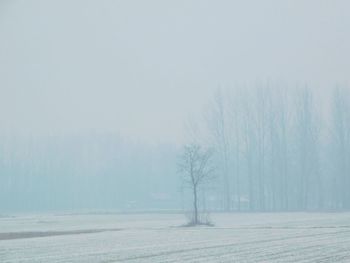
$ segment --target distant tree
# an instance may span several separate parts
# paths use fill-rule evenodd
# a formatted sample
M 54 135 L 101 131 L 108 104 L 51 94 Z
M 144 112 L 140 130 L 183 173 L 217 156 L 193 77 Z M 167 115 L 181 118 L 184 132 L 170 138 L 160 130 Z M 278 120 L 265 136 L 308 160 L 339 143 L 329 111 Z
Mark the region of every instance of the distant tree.
M 332 147 L 330 157 L 329 157 L 333 165 L 332 174 L 332 179 L 331 181 L 333 185 L 332 193 L 334 206 L 337 208 L 350 209 L 350 195 L 349 191 L 350 181 L 349 173 L 350 169 L 350 162 L 349 158 L 350 154 L 350 117 L 349 113 L 350 105 L 349 93 L 346 89 L 337 87 L 333 92 L 333 96 L 331 116 L 331 143 Z
M 318 136 L 315 124 L 315 114 L 312 93 L 308 88 L 302 88 L 296 95 L 295 126 L 296 137 L 295 150 L 296 171 L 295 169 L 296 179 L 296 185 L 298 188 L 296 199 L 296 207 L 303 210 L 307 209 L 312 201 L 312 193 L 313 187 L 316 182 L 315 178 L 317 169 L 317 136 Z
M 230 174 L 229 167 L 229 158 L 230 154 L 229 150 L 230 148 L 229 133 L 227 121 L 228 121 L 226 99 L 225 101 L 224 95 L 220 89 L 215 93 L 214 98 L 210 106 L 207 118 L 208 124 L 213 142 L 218 154 L 220 165 L 220 171 L 222 182 L 223 205 L 225 210 L 229 212 L 232 208 L 231 201 L 231 181 L 229 175 Z
M 213 151 L 210 149 L 203 149 L 200 145 L 196 144 L 190 144 L 184 146 L 183 151 L 179 159 L 178 166 L 180 174 L 181 172 L 183 183 L 190 188 L 193 195 L 193 217 L 190 223 L 192 225 L 197 225 L 203 223 L 199 220 L 198 197 L 198 193 L 201 187 L 207 182 L 213 179 L 214 171 L 214 167 L 212 164 Z

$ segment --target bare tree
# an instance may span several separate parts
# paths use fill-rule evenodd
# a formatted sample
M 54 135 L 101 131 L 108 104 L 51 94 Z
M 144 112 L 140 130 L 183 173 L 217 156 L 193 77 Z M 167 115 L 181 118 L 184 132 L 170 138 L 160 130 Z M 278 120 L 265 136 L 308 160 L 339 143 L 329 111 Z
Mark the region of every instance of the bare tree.
M 214 166 L 213 168 L 212 161 L 213 151 L 210 149 L 202 149 L 201 145 L 195 144 L 190 144 L 184 146 L 182 155 L 180 156 L 178 164 L 179 172 L 181 172 L 184 184 L 190 188 L 193 195 L 193 217 L 190 223 L 192 225 L 197 225 L 203 223 L 199 221 L 198 205 L 198 194 L 200 187 L 213 178 Z
M 229 169 L 230 142 L 228 136 L 227 113 L 227 108 L 226 101 L 220 89 L 218 89 L 216 93 L 213 101 L 210 108 L 208 122 L 215 149 L 217 150 L 220 163 L 220 172 L 222 177 L 223 201 L 223 206 L 226 211 L 230 211 L 232 209 L 231 202 L 231 181 L 229 175 L 230 172 Z
M 329 157 L 333 165 L 332 176 L 333 191 L 334 206 L 337 208 L 350 209 L 350 197 L 349 190 L 350 182 L 349 173 L 350 167 L 349 163 L 350 149 L 350 117 L 349 112 L 350 104 L 349 95 L 347 90 L 337 87 L 333 92 L 331 123 L 331 143 L 332 147 L 330 157 Z
M 243 144 L 241 141 L 243 139 L 242 124 L 243 126 L 242 115 L 242 111 L 241 106 L 242 95 L 241 91 L 237 91 L 233 96 L 229 96 L 229 108 L 228 113 L 230 130 L 228 135 L 230 143 L 230 155 L 232 155 L 232 172 L 234 181 L 236 202 L 236 208 L 239 212 L 241 209 L 241 180 L 240 175 L 241 171 L 241 152 Z

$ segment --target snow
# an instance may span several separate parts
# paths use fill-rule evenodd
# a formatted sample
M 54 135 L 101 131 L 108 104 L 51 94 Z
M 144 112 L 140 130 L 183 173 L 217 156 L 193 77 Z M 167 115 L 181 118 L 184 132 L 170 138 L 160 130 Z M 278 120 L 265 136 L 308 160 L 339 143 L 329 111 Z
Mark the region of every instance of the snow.
M 180 214 L 130 214 L 126 215 L 116 214 L 54 215 L 42 214 L 0 218 L 0 237 L 7 233 L 14 232 L 19 233 L 24 232 L 65 231 L 65 235 L 54 235 L 42 237 L 7 239 L 0 240 L 0 262 L 180 262 L 350 262 L 350 213 L 234 213 L 230 214 L 211 214 L 215 227 L 180 227 L 185 221 L 185 217 Z M 91 233 L 70 234 L 66 232 L 78 230 L 102 230 Z

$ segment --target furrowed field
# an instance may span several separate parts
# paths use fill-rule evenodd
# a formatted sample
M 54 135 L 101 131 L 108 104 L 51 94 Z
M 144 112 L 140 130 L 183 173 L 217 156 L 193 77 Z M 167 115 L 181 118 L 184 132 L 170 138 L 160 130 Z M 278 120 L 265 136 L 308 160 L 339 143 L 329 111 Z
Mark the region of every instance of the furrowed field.
M 215 227 L 180 227 L 186 220 L 182 214 L 130 214 L 126 215 L 116 214 L 49 214 L 17 216 L 4 216 L 0 218 L 0 262 L 134 262 L 350 262 L 350 213 L 243 213 L 239 214 L 211 214 Z

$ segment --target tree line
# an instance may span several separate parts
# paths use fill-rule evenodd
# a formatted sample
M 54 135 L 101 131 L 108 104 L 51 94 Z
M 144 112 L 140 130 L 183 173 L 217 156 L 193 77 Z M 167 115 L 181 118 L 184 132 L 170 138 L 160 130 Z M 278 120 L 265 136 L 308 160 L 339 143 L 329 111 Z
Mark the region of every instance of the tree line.
M 180 198 L 176 186 L 178 181 L 174 161 L 177 153 L 176 148 L 171 145 L 148 145 L 133 142 L 115 134 L 90 134 L 66 135 L 45 135 L 37 136 L 12 134 L 6 135 L 0 135 L 0 215 L 13 212 L 32 211 L 91 211 L 139 211 L 177 209 Z
M 350 209 L 350 101 L 349 90 L 340 87 L 318 94 L 316 89 L 302 88 L 295 89 L 277 88 L 264 85 L 253 88 L 218 90 L 213 96 L 209 104 L 203 111 L 204 118 L 198 118 L 187 125 L 188 140 L 190 144 L 185 147 L 185 152 L 175 145 L 150 146 L 129 142 L 119 136 L 110 134 L 46 136 L 41 137 L 6 135 L 0 135 L 0 211 L 98 209 L 129 210 L 186 209 L 193 206 L 192 197 L 196 195 L 198 210 L 245 211 L 346 210 Z M 190 176 L 180 182 L 177 169 Z M 189 158 L 194 159 L 192 174 L 189 169 Z M 191 186 L 192 178 L 196 184 Z M 184 191 L 182 186 L 188 186 Z
M 267 85 L 262 85 L 257 87 L 231 90 L 218 90 L 204 113 L 205 118 L 193 122 L 189 129 L 190 141 L 209 149 L 214 149 L 213 161 L 217 179 L 207 184 L 207 190 L 203 187 L 206 208 L 212 210 L 235 211 L 285 211 L 308 210 L 337 210 L 350 208 L 350 114 L 349 109 L 350 103 L 348 89 L 336 87 L 329 94 L 318 95 L 317 91 L 306 87 L 294 89 L 272 88 Z

